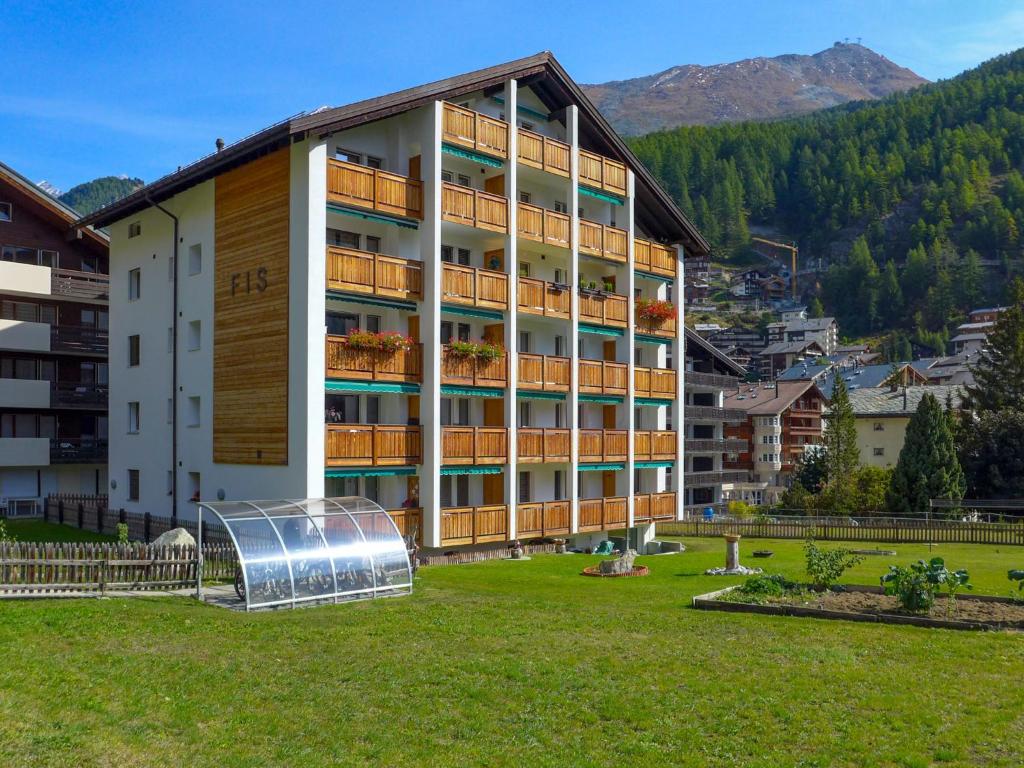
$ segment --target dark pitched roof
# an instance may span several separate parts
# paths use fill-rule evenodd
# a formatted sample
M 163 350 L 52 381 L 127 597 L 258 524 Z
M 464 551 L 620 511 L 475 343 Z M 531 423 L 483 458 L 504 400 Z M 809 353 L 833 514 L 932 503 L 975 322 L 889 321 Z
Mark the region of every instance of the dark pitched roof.
M 710 245 L 641 163 L 549 51 L 528 57 L 337 108 L 322 109 L 288 118 L 201 159 L 138 190 L 130 195 L 83 218 L 79 225 L 106 226 L 237 166 L 308 136 L 320 136 L 383 119 L 442 99 L 450 99 L 483 89 L 496 88 L 512 77 L 531 87 L 554 113 L 574 102 L 586 119 L 580 121 L 580 136 L 588 145 L 626 163 L 635 173 L 637 180 L 638 217 L 642 226 L 653 234 L 660 233 L 670 242 L 681 242 L 694 254 L 709 253 Z M 648 216 L 649 221 L 642 220 L 643 209 L 659 210 L 662 216 Z
M 684 326 L 684 357 L 686 348 L 692 346 L 702 350 L 728 368 L 735 372 L 737 376 L 744 376 L 746 372 L 745 368 L 698 334 L 688 326 Z
M 739 390 L 726 396 L 724 402 L 724 408 L 743 410 L 752 415 L 775 415 L 783 413 L 795 401 L 810 390 L 823 395 L 813 381 L 778 381 L 774 385 L 742 384 Z

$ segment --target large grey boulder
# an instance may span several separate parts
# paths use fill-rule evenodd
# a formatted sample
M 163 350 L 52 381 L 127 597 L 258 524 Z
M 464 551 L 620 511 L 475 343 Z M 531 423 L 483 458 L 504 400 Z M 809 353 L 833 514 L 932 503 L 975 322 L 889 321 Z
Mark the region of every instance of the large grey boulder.
M 614 575 L 632 572 L 637 552 L 632 549 L 628 549 L 620 556 L 614 559 L 601 561 L 599 565 L 599 573 L 607 575 Z
M 156 538 L 151 544 L 154 546 L 172 546 L 195 547 L 196 543 L 194 538 L 184 527 L 179 527 L 167 531 Z

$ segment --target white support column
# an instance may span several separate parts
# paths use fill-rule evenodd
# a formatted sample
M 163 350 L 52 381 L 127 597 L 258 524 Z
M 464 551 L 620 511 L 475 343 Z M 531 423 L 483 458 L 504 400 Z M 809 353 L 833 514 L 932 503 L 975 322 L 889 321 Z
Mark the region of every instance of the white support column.
M 508 222 L 508 233 L 505 244 L 506 263 L 509 275 L 509 306 L 505 328 L 505 346 L 508 364 L 508 383 L 505 402 L 505 424 L 508 430 L 508 461 L 505 482 L 505 499 L 509 509 L 509 521 L 508 538 L 513 540 L 517 535 L 517 506 L 518 498 L 517 465 L 517 437 L 518 405 L 517 401 L 518 353 L 517 311 L 518 303 L 517 202 L 518 198 L 517 159 L 518 130 L 516 124 L 518 85 L 515 78 L 505 82 L 505 110 L 509 125 L 508 156 L 505 178 L 505 195 L 509 201 Z
M 428 547 L 439 547 L 441 543 L 440 472 L 442 461 L 442 428 L 440 422 L 441 355 L 439 347 L 441 312 L 440 304 L 442 272 L 440 258 L 441 234 L 441 145 L 443 110 L 442 102 L 436 101 L 426 112 L 421 158 L 421 170 L 423 186 L 424 217 L 421 229 L 421 258 L 423 262 L 423 279 L 424 297 L 420 327 L 421 340 L 423 344 L 423 382 L 420 399 L 420 419 L 423 437 L 423 460 L 420 473 L 420 500 L 423 511 L 423 544 Z
M 626 421 L 628 432 L 627 444 L 626 483 L 627 507 L 627 527 L 634 526 L 634 515 L 635 473 L 634 469 L 635 453 L 635 401 L 634 397 L 635 375 L 635 353 L 636 346 L 635 329 L 635 302 L 634 298 L 636 278 L 634 264 L 634 251 L 636 230 L 634 205 L 635 179 L 632 170 L 627 168 L 627 192 L 625 200 L 625 223 L 628 234 L 627 243 L 627 268 L 626 285 L 627 307 L 626 349 L 628 358 L 627 385 L 627 394 L 624 402 L 626 409 Z
M 677 489 L 676 496 L 676 520 L 682 519 L 686 502 L 685 495 L 685 456 L 684 451 L 686 428 L 684 413 L 685 395 L 685 305 L 683 300 L 684 292 L 684 246 L 676 245 L 676 278 L 670 290 L 670 297 L 678 309 L 677 326 L 677 336 L 673 341 L 673 359 L 676 370 L 676 401 L 668 407 L 676 407 L 676 417 L 673 421 L 676 426 L 677 441 L 675 471 Z
M 580 490 L 578 480 L 578 446 L 580 425 L 578 421 L 579 353 L 579 244 L 578 137 L 578 108 L 574 103 L 566 107 L 566 139 L 571 147 L 571 162 L 570 185 L 567 203 L 571 220 L 570 227 L 571 248 L 569 270 L 569 279 L 571 298 L 569 349 L 572 385 L 567 396 L 567 424 L 571 431 L 570 462 L 567 484 L 571 512 L 570 533 L 578 532 Z

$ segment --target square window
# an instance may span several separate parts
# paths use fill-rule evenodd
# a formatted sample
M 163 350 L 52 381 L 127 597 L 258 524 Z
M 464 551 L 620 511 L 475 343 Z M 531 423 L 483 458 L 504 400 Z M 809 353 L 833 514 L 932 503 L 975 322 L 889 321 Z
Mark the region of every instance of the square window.
M 331 229 L 329 232 L 329 241 L 334 245 L 346 248 L 359 249 L 360 241 L 360 234 L 348 231 Z
M 453 180 L 453 174 L 449 171 L 442 170 L 441 177 L 442 181 L 451 183 Z
M 373 253 L 381 253 L 381 237 L 367 235 L 365 239 L 366 243 L 365 251 Z
M 8 202 L 0 202 L 0 222 L 12 222 L 13 212 L 12 204 Z
M 129 224 L 128 231 L 128 237 L 133 238 L 141 235 L 141 222 L 136 221 Z
M 519 201 L 526 204 L 531 204 L 531 193 L 524 191 L 519 191 Z
M 128 402 L 128 419 L 127 432 L 130 434 L 137 434 L 140 430 L 140 403 L 136 401 Z
M 196 427 L 200 426 L 200 396 L 189 396 L 188 401 L 188 418 L 187 427 Z
M 128 479 L 128 492 L 127 496 L 129 501 L 138 501 L 140 493 L 140 471 L 137 469 L 127 469 Z
M 876 456 L 884 456 L 884 447 L 875 447 L 873 450 L 873 455 Z
M 335 158 L 342 161 L 356 164 L 360 164 L 362 160 L 362 155 L 339 148 L 337 148 L 335 154 Z
M 129 336 L 128 365 L 130 367 L 138 366 L 140 363 L 140 337 L 138 334 Z
M 447 263 L 454 263 L 454 250 L 453 246 L 449 245 L 441 245 L 441 261 Z
M 199 320 L 189 321 L 188 330 L 188 351 L 198 351 L 201 347 L 201 321 Z
M 197 275 L 201 273 L 202 269 L 202 248 L 201 244 L 194 244 L 189 247 L 189 275 Z
M 531 472 L 524 471 L 519 473 L 519 503 L 528 503 L 531 499 Z
M 131 301 L 138 300 L 141 295 L 141 268 L 136 268 L 129 271 L 129 300 Z
M 457 182 L 460 186 L 467 187 L 471 187 L 471 181 L 470 177 L 465 175 L 459 174 L 457 178 Z
M 876 422 L 873 427 L 874 431 L 884 431 L 884 425 L 880 422 Z
M 39 265 L 57 269 L 59 260 L 59 255 L 57 251 L 51 250 L 39 250 Z
M 383 160 L 380 158 L 372 156 L 367 156 L 366 161 L 366 166 L 370 168 L 377 169 L 383 169 Z

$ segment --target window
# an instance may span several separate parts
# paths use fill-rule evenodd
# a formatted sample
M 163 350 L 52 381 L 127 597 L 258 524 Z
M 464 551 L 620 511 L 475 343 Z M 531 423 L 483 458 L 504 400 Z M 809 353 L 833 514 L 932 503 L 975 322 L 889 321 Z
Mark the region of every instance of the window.
M 465 175 L 459 174 L 457 177 L 457 181 L 458 185 L 465 187 L 471 187 L 471 181 L 470 177 Z
M 199 427 L 200 425 L 201 401 L 199 396 L 188 396 L 188 416 L 187 427 Z
M 342 161 L 360 165 L 362 161 L 362 156 L 358 153 L 348 151 L 338 147 L 335 152 L 335 158 Z
M 202 269 L 202 248 L 201 244 L 194 244 L 189 247 L 189 275 L 197 275 L 201 273 Z
M 128 421 L 127 432 L 130 434 L 137 434 L 140 430 L 140 403 L 136 401 L 128 402 Z
M 531 473 L 526 471 L 521 471 L 519 474 L 519 503 L 528 503 L 531 499 Z
M 58 267 L 59 255 L 57 251 L 49 250 L 39 250 L 39 265 L 54 268 Z
M 381 325 L 381 316 L 368 314 L 366 317 L 365 330 L 374 333 L 379 333 Z
M 188 475 L 191 492 L 190 500 L 195 501 L 199 501 L 201 497 L 201 492 L 200 473 L 196 472 L 189 472 Z
M 554 473 L 554 500 L 560 500 L 564 498 L 564 484 L 565 472 L 562 470 L 556 470 Z
M 441 177 L 442 181 L 451 183 L 453 180 L 453 174 L 449 171 L 442 170 Z
M 138 300 L 141 295 L 141 268 L 136 268 L 129 271 L 129 300 L 131 301 Z
M 450 245 L 441 245 L 441 261 L 445 263 L 453 263 L 454 259 L 454 248 Z
M 0 222 L 12 222 L 13 212 L 12 204 L 8 202 L 0 202 Z
M 365 424 L 380 424 L 380 396 L 366 396 Z
M 873 426 L 873 430 L 876 431 L 884 431 L 884 427 L 883 423 L 879 422 L 875 422 Z
M 529 401 L 519 401 L 519 427 L 531 427 L 531 410 Z
M 466 248 L 458 248 L 458 264 L 464 266 L 469 266 L 471 257 L 471 250 Z
M 562 285 L 566 285 L 566 271 L 560 268 L 556 268 L 554 271 L 554 283 Z
M 128 231 L 128 238 L 133 238 L 141 235 L 141 222 L 136 221 L 129 224 Z
M 375 476 L 371 476 L 363 478 L 364 484 L 364 489 L 362 495 L 371 500 L 377 502 L 379 498 L 379 478 Z
M 530 273 L 531 265 L 527 262 L 520 261 L 518 266 L 519 276 L 522 277 L 530 277 Z
M 884 447 L 877 447 L 873 448 L 873 455 L 876 456 L 884 456 Z
M 535 126 L 533 123 L 525 120 L 520 120 L 519 122 L 521 127 L 525 130 L 530 131 L 534 130 Z
M 138 501 L 140 493 L 140 471 L 137 469 L 127 469 L 128 479 L 128 501 Z
M 563 214 L 568 212 L 567 204 L 565 202 L 556 200 L 553 204 L 554 206 L 554 211 Z
M 366 166 L 371 168 L 378 169 L 383 169 L 383 160 L 380 158 L 372 156 L 367 156 L 366 161 Z
M 530 353 L 531 349 L 531 333 L 527 331 L 519 331 L 519 353 Z
M 333 229 L 328 229 L 328 243 L 336 246 L 355 249 L 359 249 L 360 245 L 360 233 Z
M 526 204 L 531 204 L 531 193 L 524 191 L 519 191 L 519 201 Z
M 556 335 L 554 338 L 554 356 L 565 356 L 566 340 L 563 335 Z
M 565 404 L 557 401 L 555 404 L 555 426 L 559 428 L 565 428 Z
M 196 351 L 200 349 L 201 345 L 201 321 L 199 320 L 189 321 L 188 330 L 188 351 Z
M 365 250 L 374 253 L 381 253 L 381 238 L 376 236 L 367 235 L 365 238 L 366 245 Z
M 140 365 L 140 336 L 137 334 L 129 336 L 128 340 L 129 344 L 128 355 L 128 366 L 132 367 Z

